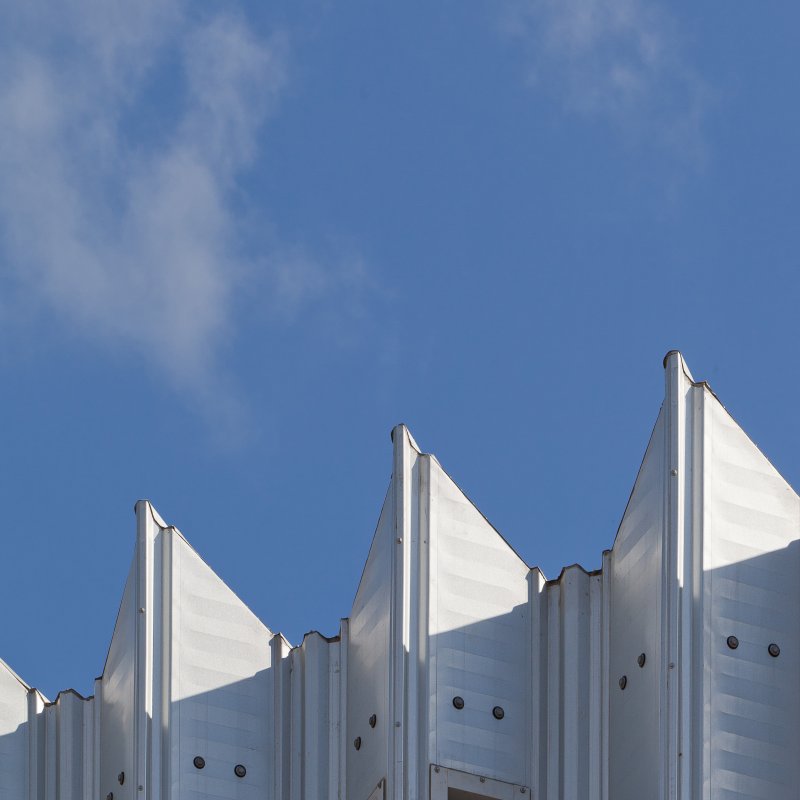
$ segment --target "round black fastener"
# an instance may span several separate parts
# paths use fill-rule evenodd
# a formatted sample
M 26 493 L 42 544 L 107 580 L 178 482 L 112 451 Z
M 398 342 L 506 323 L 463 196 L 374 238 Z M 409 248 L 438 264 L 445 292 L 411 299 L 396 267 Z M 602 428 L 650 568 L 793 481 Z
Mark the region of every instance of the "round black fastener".
M 193 760 L 193 764 L 195 768 L 199 769 L 203 769 L 206 763 L 204 758 L 201 756 L 195 756 Z
M 492 710 L 492 713 L 495 719 L 500 720 L 504 718 L 505 713 L 503 708 L 499 706 L 495 706 Z
M 641 653 L 637 658 L 638 667 L 643 668 L 646 662 L 646 655 L 645 653 Z
M 775 643 L 771 643 L 768 648 L 769 655 L 775 658 L 780 655 L 780 647 Z
M 454 696 L 452 702 L 453 706 L 458 710 L 463 709 L 465 704 L 463 698 L 459 696 Z
M 247 771 L 244 765 L 238 763 L 234 768 L 234 774 L 239 778 L 245 778 Z
M 627 683 L 627 677 L 628 676 L 624 675 L 620 677 L 619 682 L 619 686 L 621 690 L 625 690 Z
M 375 728 L 377 723 L 377 716 L 373 713 L 369 718 L 369 725 L 371 728 Z
M 118 774 L 117 779 L 119 784 L 123 786 L 125 779 L 125 775 L 124 771 L 123 771 Z
M 360 735 L 359 737 L 354 738 L 354 746 L 357 751 L 360 750 L 362 742 Z
M 727 637 L 726 642 L 728 647 L 733 650 L 737 649 L 739 645 L 739 641 L 737 637 L 733 635 Z

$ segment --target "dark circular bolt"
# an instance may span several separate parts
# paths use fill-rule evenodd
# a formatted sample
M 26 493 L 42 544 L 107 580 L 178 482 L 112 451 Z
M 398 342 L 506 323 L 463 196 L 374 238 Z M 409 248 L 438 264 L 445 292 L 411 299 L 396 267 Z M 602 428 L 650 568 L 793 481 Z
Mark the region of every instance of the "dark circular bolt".
M 769 655 L 775 658 L 780 655 L 780 647 L 775 643 L 771 643 L 768 648 Z
M 125 780 L 125 775 L 124 771 L 118 774 L 117 779 L 120 785 L 123 785 Z
M 199 769 L 203 769 L 205 766 L 205 759 L 201 756 L 195 756 L 193 760 L 193 764 L 195 768 Z
M 637 658 L 638 667 L 643 668 L 646 662 L 646 655 L 645 653 L 641 653 Z
M 737 637 L 733 635 L 728 636 L 726 641 L 729 648 L 733 650 L 737 649 L 739 645 L 739 641 Z
M 376 726 L 377 720 L 377 716 L 374 714 L 372 714 L 369 719 L 369 724 L 371 728 L 375 728 Z
M 454 707 L 459 710 L 463 709 L 465 704 L 463 698 L 459 696 L 455 696 L 452 701 Z
M 627 683 L 627 676 L 623 675 L 619 680 L 619 686 L 621 690 L 625 690 Z
M 244 765 L 238 764 L 234 768 L 234 774 L 238 777 L 243 779 L 246 775 L 247 771 Z
M 495 719 L 500 720 L 504 718 L 505 713 L 503 708 L 499 706 L 495 706 L 492 710 L 492 713 Z
M 357 751 L 360 750 L 362 741 L 360 736 L 354 739 L 354 746 Z

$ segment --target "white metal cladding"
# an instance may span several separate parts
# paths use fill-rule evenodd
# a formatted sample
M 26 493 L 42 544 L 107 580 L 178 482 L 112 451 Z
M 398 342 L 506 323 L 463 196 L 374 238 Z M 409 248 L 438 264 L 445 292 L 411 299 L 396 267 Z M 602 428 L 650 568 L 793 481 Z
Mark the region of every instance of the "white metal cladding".
M 573 565 L 552 581 L 525 565 L 430 455 L 423 454 L 403 425 L 393 430 L 393 474 L 351 613 L 331 639 L 312 631 L 297 648 L 264 626 L 146 501 L 137 504 L 137 543 L 105 666 L 91 699 L 63 691 L 52 704 L 22 682 L 0 661 L 0 800 L 382 800 L 470 800 L 529 796 L 546 800 L 719 800 L 798 797 L 800 757 L 800 500 L 727 413 L 706 384 L 694 382 L 679 353 L 665 358 L 665 398 L 612 549 L 603 553 L 602 569 L 590 573 Z
M 170 684 L 170 720 L 171 785 L 178 796 L 212 796 L 218 798 L 261 798 L 266 794 L 270 778 L 274 731 L 271 726 L 273 697 L 271 693 L 269 631 L 199 557 L 175 530 L 166 530 L 159 534 L 166 539 L 161 551 L 171 559 L 171 581 L 163 586 L 170 594 L 171 619 L 169 627 L 170 661 L 167 665 Z M 246 784 L 234 774 L 236 764 L 246 765 Z M 206 766 L 200 771 L 193 766 L 193 757 L 202 753 Z
M 346 748 L 346 766 L 349 784 L 354 795 L 368 797 L 379 781 L 386 779 L 389 767 L 390 715 L 391 602 L 393 555 L 396 542 L 393 510 L 394 500 L 390 491 L 386 498 L 355 599 L 349 623 L 349 643 L 347 657 L 347 685 L 352 688 L 346 695 L 346 725 L 342 726 L 350 743 L 360 740 L 359 750 L 353 744 Z M 375 728 L 369 725 L 373 713 L 376 718 Z
M 27 791 L 28 777 L 28 738 L 26 727 L 28 716 L 28 689 L 4 662 L 0 661 L 0 797 L 24 797 Z
M 136 654 L 137 600 L 136 591 L 137 559 L 135 556 L 126 583 L 103 673 L 100 709 L 100 726 L 104 746 L 99 756 L 100 777 L 99 782 L 102 787 L 109 787 L 106 792 L 118 784 L 118 776 L 123 773 L 128 779 L 117 787 L 114 796 L 120 800 L 133 800 L 135 794 L 133 788 L 135 765 L 134 734 L 136 725 Z M 55 744 L 45 735 L 48 751 Z
M 530 643 L 528 568 L 432 458 L 425 457 L 429 462 L 428 530 L 420 534 L 429 540 L 430 563 L 428 589 L 430 607 L 428 631 L 432 720 L 430 726 L 430 759 L 441 766 L 478 771 L 481 775 L 519 784 L 530 784 L 525 754 L 529 738 L 529 683 Z M 454 708 L 453 697 L 461 697 L 465 704 L 461 710 Z M 494 708 L 503 709 L 503 718 L 499 720 L 492 714 Z
M 797 496 L 718 404 L 708 404 L 703 455 L 710 462 L 704 471 L 710 480 L 706 490 L 703 612 L 704 632 L 698 639 L 706 643 L 708 716 L 703 756 L 708 760 L 712 798 L 797 796 L 800 785 L 800 666 L 798 648 L 800 597 L 800 557 L 797 538 L 800 509 Z M 739 639 L 739 646 L 734 652 L 725 643 L 730 634 Z M 780 646 L 780 657 L 770 657 L 768 647 L 772 642 Z
M 637 791 L 647 797 L 658 798 L 660 777 L 662 687 L 665 683 L 662 638 L 664 632 L 662 591 L 664 522 L 663 490 L 665 465 L 665 415 L 662 408 L 657 421 L 616 538 L 610 558 L 609 649 L 610 686 L 609 731 L 609 797 L 626 797 Z M 638 659 L 643 655 L 645 665 L 640 668 Z

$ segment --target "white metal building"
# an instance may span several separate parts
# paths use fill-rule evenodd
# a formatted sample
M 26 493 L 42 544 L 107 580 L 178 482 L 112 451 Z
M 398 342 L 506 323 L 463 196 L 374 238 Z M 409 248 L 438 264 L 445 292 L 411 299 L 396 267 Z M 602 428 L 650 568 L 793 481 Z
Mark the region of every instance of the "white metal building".
M 312 632 L 296 647 L 269 631 L 201 559 L 177 529 L 166 524 L 146 500 L 136 506 L 137 545 L 105 666 L 90 699 L 65 691 L 50 703 L 0 662 L 0 799 L 5 800 L 338 800 L 510 800 L 531 795 L 542 800 L 707 800 L 800 797 L 800 560 L 800 503 L 798 497 L 727 413 L 707 384 L 694 382 L 679 353 L 666 356 L 666 394 L 612 550 L 604 552 L 602 570 L 591 573 L 572 565 L 552 581 L 524 563 L 430 455 L 422 453 L 403 425 L 393 429 L 393 475 L 350 616 L 333 639 Z

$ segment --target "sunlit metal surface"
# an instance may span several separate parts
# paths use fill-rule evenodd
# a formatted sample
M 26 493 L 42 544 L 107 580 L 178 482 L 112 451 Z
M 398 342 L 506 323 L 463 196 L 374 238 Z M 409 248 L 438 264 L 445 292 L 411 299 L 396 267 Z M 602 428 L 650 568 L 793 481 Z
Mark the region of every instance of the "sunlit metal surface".
M 612 550 L 603 554 L 603 569 L 593 573 L 569 566 L 555 581 L 528 567 L 452 481 L 433 456 L 422 453 L 403 425 L 393 430 L 393 475 L 350 616 L 334 638 L 311 632 L 297 648 L 270 632 L 145 500 L 137 504 L 137 544 L 105 667 L 90 699 L 64 691 L 51 704 L 0 662 L 0 799 L 5 800 L 225 800 L 465 800 L 528 797 L 550 800 L 674 800 L 796 797 L 800 779 L 800 560 L 800 500 L 722 407 L 706 384 L 694 382 L 679 353 L 665 358 L 666 394 Z

